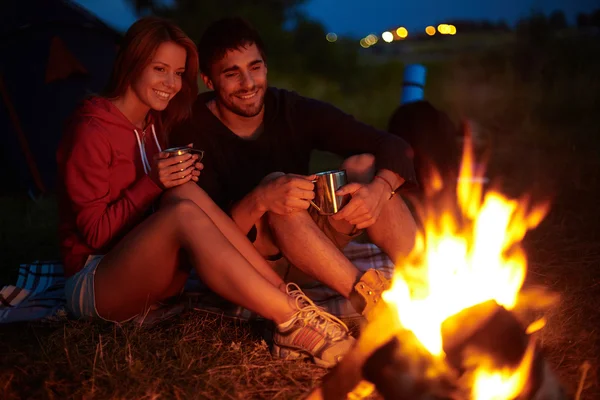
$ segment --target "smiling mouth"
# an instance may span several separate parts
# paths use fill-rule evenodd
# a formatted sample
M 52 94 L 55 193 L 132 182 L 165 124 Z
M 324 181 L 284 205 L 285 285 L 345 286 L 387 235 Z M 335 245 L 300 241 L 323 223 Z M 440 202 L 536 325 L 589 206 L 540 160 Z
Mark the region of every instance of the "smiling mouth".
M 167 100 L 170 98 L 170 94 L 166 92 L 160 91 L 156 89 L 153 89 L 154 92 L 159 98 L 163 100 Z
M 241 94 L 236 96 L 244 100 L 248 100 L 253 98 L 254 97 L 258 94 L 258 91 L 255 91 L 255 92 L 248 94 L 241 95 L 243 94 Z

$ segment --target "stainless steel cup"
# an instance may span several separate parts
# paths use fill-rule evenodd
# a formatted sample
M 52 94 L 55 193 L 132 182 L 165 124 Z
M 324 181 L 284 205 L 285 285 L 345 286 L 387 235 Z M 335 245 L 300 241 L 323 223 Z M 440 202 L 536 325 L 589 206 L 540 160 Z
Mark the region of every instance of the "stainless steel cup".
M 309 203 L 322 215 L 332 215 L 341 210 L 344 205 L 348 203 L 351 197 L 350 195 L 339 196 L 334 193 L 347 183 L 347 176 L 345 170 L 333 170 L 331 171 L 326 171 L 315 174 L 317 179 L 313 180 L 314 186 L 315 196 L 314 200 Z
M 198 160 L 196 161 L 200 162 L 203 158 L 204 154 L 203 150 L 196 149 L 185 146 L 181 146 L 179 147 L 174 147 L 163 150 L 163 152 L 168 153 L 170 157 L 175 156 L 177 156 L 190 153 L 193 154 L 198 154 Z

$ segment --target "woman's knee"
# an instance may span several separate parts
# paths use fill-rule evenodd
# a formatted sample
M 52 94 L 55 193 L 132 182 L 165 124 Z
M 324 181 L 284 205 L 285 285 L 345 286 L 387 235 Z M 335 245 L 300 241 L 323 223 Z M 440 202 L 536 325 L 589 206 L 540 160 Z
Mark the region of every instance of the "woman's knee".
M 188 199 L 178 199 L 170 202 L 161 208 L 160 211 L 169 217 L 173 222 L 184 226 L 188 225 L 192 222 L 196 222 L 211 223 L 211 221 L 207 214 L 193 201 Z
M 366 153 L 348 157 L 343 163 L 341 168 L 346 170 L 348 181 L 353 182 L 369 183 L 373 178 L 375 173 L 375 155 Z
M 168 190 L 163 196 L 161 200 L 161 207 L 164 207 L 172 203 L 176 203 L 183 200 L 190 200 L 193 202 L 204 211 L 210 213 L 219 208 L 204 190 L 196 184 L 192 182 L 187 183 Z

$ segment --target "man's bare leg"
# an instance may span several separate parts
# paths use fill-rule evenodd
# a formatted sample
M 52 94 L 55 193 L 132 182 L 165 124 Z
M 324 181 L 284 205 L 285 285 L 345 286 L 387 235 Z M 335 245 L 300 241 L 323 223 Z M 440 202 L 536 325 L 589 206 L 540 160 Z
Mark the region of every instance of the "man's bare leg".
M 267 215 L 274 241 L 288 261 L 303 272 L 332 288 L 348 299 L 354 286 L 361 273 L 344 255 L 315 223 L 307 211 L 299 211 L 284 216 L 271 213 Z

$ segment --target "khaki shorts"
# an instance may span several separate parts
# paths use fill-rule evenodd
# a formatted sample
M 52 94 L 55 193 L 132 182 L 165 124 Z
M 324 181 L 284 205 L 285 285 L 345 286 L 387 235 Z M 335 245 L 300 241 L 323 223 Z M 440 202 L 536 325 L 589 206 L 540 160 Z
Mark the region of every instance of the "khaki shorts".
M 316 224 L 335 245 L 338 249 L 342 250 L 353 240 L 359 236 L 362 232 L 362 230 L 357 230 L 355 226 L 351 232 L 347 234 L 337 231 L 331 224 L 329 216 L 319 214 L 316 208 L 310 207 L 308 212 L 311 217 Z

